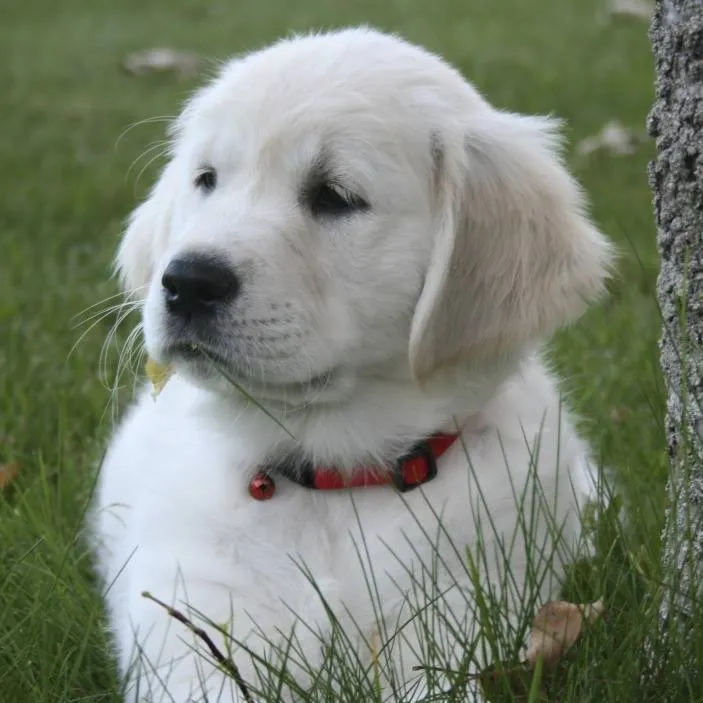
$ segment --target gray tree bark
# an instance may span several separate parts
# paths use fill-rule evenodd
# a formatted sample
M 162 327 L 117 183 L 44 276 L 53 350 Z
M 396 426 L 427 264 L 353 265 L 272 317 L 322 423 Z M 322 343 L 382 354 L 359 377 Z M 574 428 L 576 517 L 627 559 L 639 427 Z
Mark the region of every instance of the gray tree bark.
M 656 67 L 656 99 L 649 118 L 649 132 L 656 140 L 657 156 L 650 166 L 650 184 L 653 194 L 661 268 L 657 284 L 657 294 L 663 317 L 663 332 L 660 344 L 661 364 L 667 391 L 666 435 L 671 469 L 669 485 L 670 506 L 667 513 L 663 549 L 663 570 L 668 585 L 661 612 L 663 622 L 685 623 L 694 602 L 699 599 L 703 578 L 703 454 L 701 445 L 703 393 L 703 0 L 656 0 L 651 35 Z

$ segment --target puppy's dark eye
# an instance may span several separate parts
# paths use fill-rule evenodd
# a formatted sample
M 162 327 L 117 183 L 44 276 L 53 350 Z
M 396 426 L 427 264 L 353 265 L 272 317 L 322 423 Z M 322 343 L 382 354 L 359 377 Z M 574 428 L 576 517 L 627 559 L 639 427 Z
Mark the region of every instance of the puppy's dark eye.
M 367 210 L 369 206 L 364 200 L 346 188 L 334 182 L 326 182 L 314 189 L 310 195 L 310 207 L 314 216 L 344 216 L 354 212 Z
M 215 169 L 211 167 L 207 167 L 200 171 L 194 180 L 194 184 L 196 188 L 205 192 L 210 192 L 215 189 L 217 182 L 217 173 Z

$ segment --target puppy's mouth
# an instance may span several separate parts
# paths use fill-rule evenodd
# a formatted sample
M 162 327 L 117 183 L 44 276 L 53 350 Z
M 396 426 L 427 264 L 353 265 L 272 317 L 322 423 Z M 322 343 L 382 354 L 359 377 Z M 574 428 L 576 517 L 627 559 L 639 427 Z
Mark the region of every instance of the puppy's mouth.
M 236 362 L 216 349 L 198 342 L 174 344 L 163 350 L 162 359 L 177 366 L 185 365 L 185 370 L 201 378 L 210 379 L 218 375 L 224 380 L 230 382 L 234 387 L 245 386 L 249 389 L 261 391 L 263 395 L 277 394 L 281 391 L 286 392 L 296 392 L 322 390 L 329 386 L 336 372 L 331 369 L 304 379 L 287 381 L 266 379 L 265 375 L 248 373 Z

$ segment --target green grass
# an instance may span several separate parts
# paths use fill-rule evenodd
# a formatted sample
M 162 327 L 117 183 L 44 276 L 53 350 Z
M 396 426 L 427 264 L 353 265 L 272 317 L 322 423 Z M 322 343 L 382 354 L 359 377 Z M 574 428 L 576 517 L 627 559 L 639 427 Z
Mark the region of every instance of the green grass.
M 0 495 L 0 703 L 116 700 L 116 682 L 86 553 L 78 537 L 97 462 L 111 425 L 107 391 L 97 374 L 100 349 L 112 320 L 100 322 L 69 356 L 81 330 L 74 329 L 72 316 L 116 290 L 109 271 L 122 220 L 153 178 L 153 167 L 139 180 L 140 166 L 129 168 L 149 144 L 163 136 L 163 123 L 143 123 L 119 138 L 127 127 L 152 116 L 172 116 L 197 81 L 166 75 L 135 78 L 119 70 L 126 53 L 159 45 L 198 51 L 214 60 L 261 45 L 291 30 L 366 22 L 399 32 L 439 52 L 460 67 L 497 106 L 526 112 L 553 113 L 566 119 L 572 146 L 613 118 L 642 131 L 652 97 L 652 70 L 645 24 L 639 21 L 604 22 L 601 0 L 404 0 L 223 2 L 219 0 L 25 0 L 0 7 L 0 82 L 4 107 L 0 113 L 0 238 L 0 462 L 19 461 L 21 476 Z M 646 687 L 640 683 L 640 648 L 650 624 L 656 586 L 667 466 L 663 426 L 663 395 L 656 344 L 660 323 L 654 296 L 657 261 L 646 169 L 653 148 L 646 142 L 632 156 L 595 155 L 586 161 L 570 155 L 571 166 L 592 196 L 595 217 L 623 252 L 609 300 L 555 340 L 552 355 L 601 461 L 614 468 L 630 514 L 627 530 L 609 513 L 599 534 L 599 553 L 594 565 L 576 572 L 570 587 L 574 596 L 594 599 L 602 590 L 609 604 L 609 617 L 580 651 L 566 679 L 567 701 L 691 700 L 683 682 L 671 674 Z

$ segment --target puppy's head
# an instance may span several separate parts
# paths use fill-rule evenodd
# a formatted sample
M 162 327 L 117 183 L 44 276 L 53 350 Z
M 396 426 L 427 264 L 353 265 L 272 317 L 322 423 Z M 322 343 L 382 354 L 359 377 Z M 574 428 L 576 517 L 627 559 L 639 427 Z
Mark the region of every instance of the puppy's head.
M 440 370 L 462 365 L 486 368 L 520 356 L 533 343 L 578 316 L 600 291 L 612 253 L 603 236 L 587 221 L 579 189 L 559 161 L 555 124 L 551 120 L 513 115 L 492 109 L 459 74 L 435 56 L 393 37 L 362 29 L 291 39 L 227 64 L 219 77 L 191 100 L 174 127 L 171 159 L 147 200 L 132 215 L 117 258 L 124 287 L 143 298 L 146 342 L 149 354 L 206 383 L 219 370 L 250 387 L 285 396 L 301 388 L 332 392 L 355 378 L 393 368 L 422 382 Z

